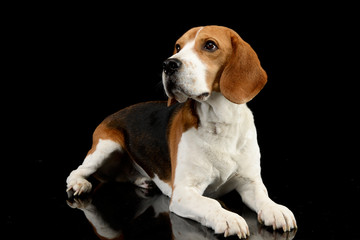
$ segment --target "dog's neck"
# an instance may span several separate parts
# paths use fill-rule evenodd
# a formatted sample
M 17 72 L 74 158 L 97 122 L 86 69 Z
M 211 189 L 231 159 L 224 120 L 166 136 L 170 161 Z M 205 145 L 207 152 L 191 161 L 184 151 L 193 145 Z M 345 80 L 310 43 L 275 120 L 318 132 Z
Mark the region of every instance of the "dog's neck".
M 196 106 L 197 112 L 201 122 L 209 122 L 216 123 L 233 124 L 238 123 L 242 121 L 243 111 L 245 107 L 246 109 L 246 104 L 235 104 L 226 99 L 220 92 L 212 92 L 211 96 L 207 100 L 203 102 L 197 102 Z

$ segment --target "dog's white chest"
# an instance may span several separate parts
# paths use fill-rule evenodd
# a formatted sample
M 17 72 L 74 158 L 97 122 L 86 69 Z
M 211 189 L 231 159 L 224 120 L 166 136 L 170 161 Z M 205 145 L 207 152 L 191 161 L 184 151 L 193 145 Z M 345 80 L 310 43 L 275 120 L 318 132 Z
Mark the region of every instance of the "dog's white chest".
M 191 184 L 196 186 L 207 195 L 212 195 L 223 187 L 233 178 L 238 176 L 240 153 L 235 151 L 234 147 L 222 142 L 222 144 L 214 145 L 219 140 L 215 133 L 208 132 L 208 130 L 199 128 L 200 129 L 192 129 L 184 133 L 179 144 L 179 149 L 178 158 L 175 176 L 177 180 Z M 232 152 L 228 150 L 232 148 Z
M 183 134 L 179 144 L 177 164 L 175 176 L 177 180 L 197 186 L 208 195 L 217 195 L 222 192 L 227 192 L 233 189 L 237 180 L 245 175 L 248 169 L 255 164 L 247 156 L 251 150 L 248 144 L 256 139 L 256 133 L 251 113 L 246 106 L 241 106 L 241 109 L 217 109 L 215 114 L 213 106 L 209 106 L 209 109 L 203 108 L 198 110 L 200 120 L 204 117 L 207 121 L 200 121 L 199 127 L 190 129 Z

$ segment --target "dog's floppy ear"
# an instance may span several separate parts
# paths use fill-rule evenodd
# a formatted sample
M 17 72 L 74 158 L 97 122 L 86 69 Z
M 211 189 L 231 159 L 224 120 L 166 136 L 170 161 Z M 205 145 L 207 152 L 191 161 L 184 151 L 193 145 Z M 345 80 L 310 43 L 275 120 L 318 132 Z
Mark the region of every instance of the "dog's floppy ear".
M 242 40 L 238 34 L 231 30 L 230 34 L 232 49 L 232 53 L 231 53 L 220 78 L 220 92 L 230 101 L 239 104 L 246 103 L 256 96 L 264 86 L 267 81 L 267 77 L 266 73 L 262 68 L 256 53 L 254 51 L 246 42 Z

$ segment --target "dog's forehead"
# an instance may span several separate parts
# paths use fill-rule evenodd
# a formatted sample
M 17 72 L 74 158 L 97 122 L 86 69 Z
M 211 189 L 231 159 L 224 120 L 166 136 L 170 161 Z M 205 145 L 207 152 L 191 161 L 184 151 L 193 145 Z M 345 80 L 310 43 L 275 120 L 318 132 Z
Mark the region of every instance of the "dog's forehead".
M 197 34 L 203 27 L 195 27 L 197 28 L 193 28 L 189 30 L 180 37 L 177 41 L 177 42 L 181 43 L 185 43 L 191 41 L 195 39 Z
M 231 30 L 225 27 L 217 26 L 207 26 L 203 28 L 201 32 L 199 32 L 198 37 L 204 37 L 208 36 L 220 38 L 226 37 L 228 36 L 228 32 L 231 31 Z
M 186 32 L 183 36 L 178 39 L 177 43 L 184 45 L 188 42 L 193 41 L 198 41 L 204 39 L 212 38 L 224 41 L 224 40 L 229 39 L 229 33 L 231 30 L 225 27 L 217 26 L 207 26 L 203 27 L 199 27 L 193 28 Z

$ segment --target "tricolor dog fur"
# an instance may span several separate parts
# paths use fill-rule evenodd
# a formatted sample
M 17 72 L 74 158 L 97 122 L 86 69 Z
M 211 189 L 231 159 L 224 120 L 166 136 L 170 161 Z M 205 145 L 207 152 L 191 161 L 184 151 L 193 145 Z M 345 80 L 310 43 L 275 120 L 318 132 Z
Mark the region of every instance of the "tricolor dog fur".
M 217 26 L 205 26 L 191 29 L 178 39 L 175 45 L 174 54 L 163 63 L 162 81 L 168 98 L 167 102 L 145 102 L 128 107 L 107 117 L 96 129 L 93 135 L 93 145 L 82 164 L 70 174 L 67 180 L 67 189 L 73 191 L 76 196 L 90 191 L 93 185 L 86 179 L 92 174 L 101 180 L 131 181 L 140 187 L 147 188 L 153 183 L 166 195 L 171 198 L 170 211 L 180 216 L 192 219 L 212 229 L 217 233 L 227 236 L 235 234 L 244 239 L 250 234 L 245 220 L 239 215 L 224 209 L 214 198 L 234 190 L 238 192 L 246 205 L 257 213 L 259 222 L 267 226 L 288 231 L 297 227 L 293 213 L 286 207 L 276 203 L 270 199 L 261 177 L 260 168 L 260 153 L 253 116 L 246 103 L 256 96 L 267 82 L 267 77 L 254 50 L 235 32 L 229 28 Z

